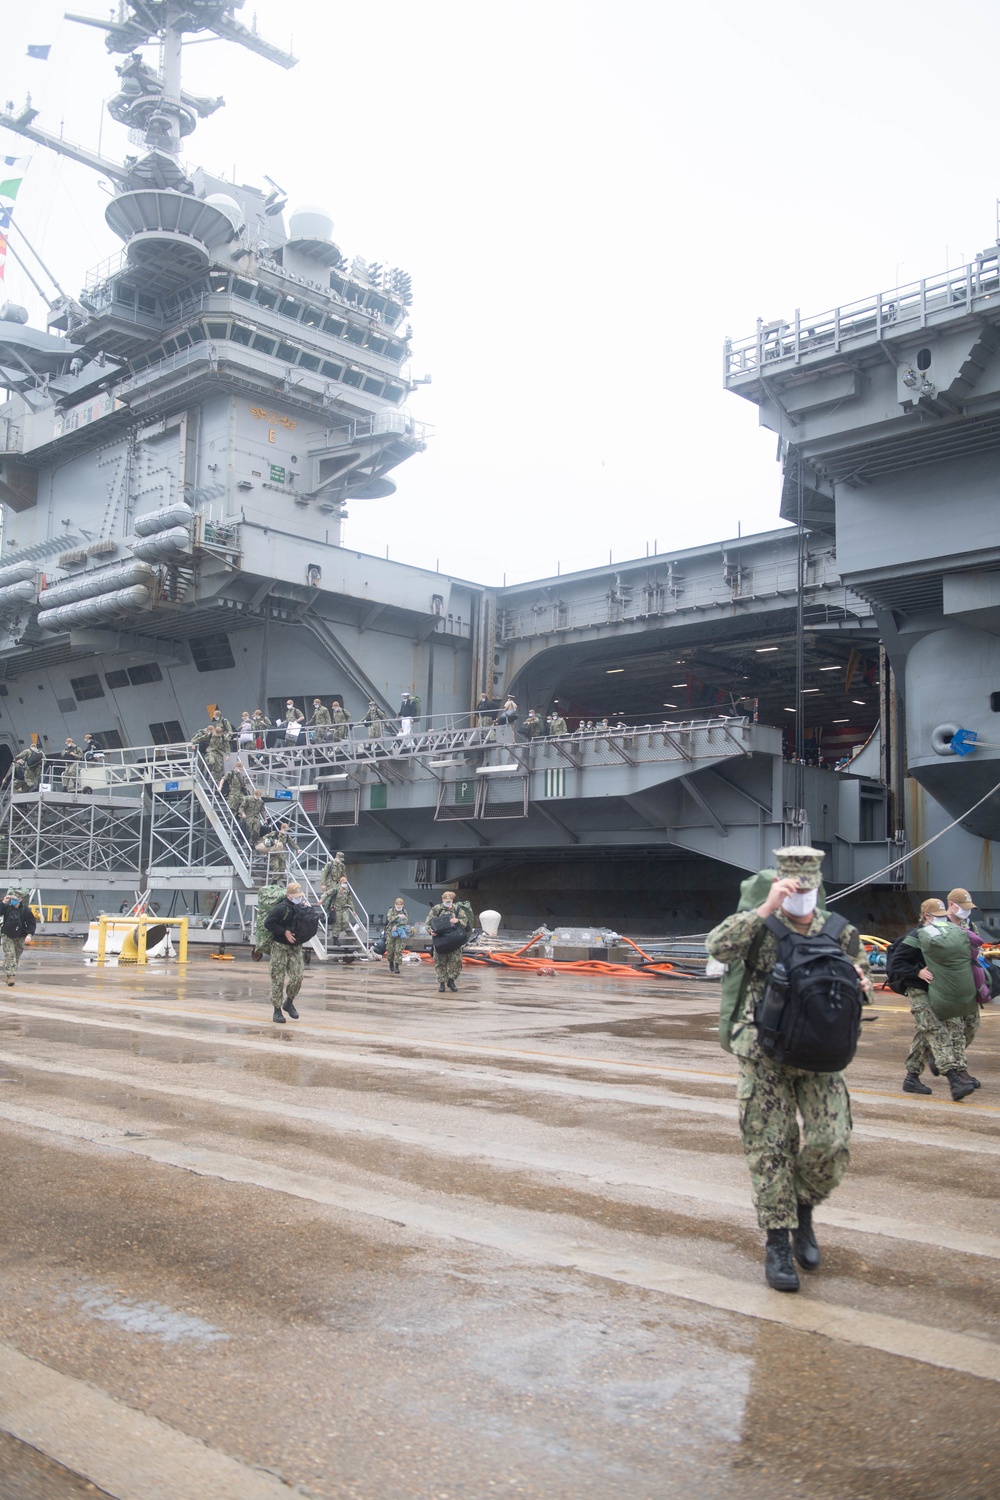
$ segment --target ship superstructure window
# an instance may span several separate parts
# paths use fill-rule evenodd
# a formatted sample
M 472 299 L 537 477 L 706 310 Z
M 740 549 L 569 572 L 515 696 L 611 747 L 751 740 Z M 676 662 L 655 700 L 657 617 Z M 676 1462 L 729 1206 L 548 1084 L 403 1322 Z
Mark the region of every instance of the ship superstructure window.
M 114 690 L 162 681 L 162 673 L 160 667 L 155 663 L 148 663 L 125 669 L 116 669 L 105 672 L 105 678 L 108 688 Z
M 98 729 L 90 731 L 100 746 L 108 750 L 125 748 L 121 733 L 115 729 Z
M 1000 692 L 993 692 L 990 696 L 990 705 L 991 711 L 1000 713 Z
M 202 636 L 190 642 L 192 659 L 197 670 L 201 673 L 229 669 L 235 667 L 235 660 L 228 636 L 224 633 Z
M 183 729 L 179 721 L 166 721 L 150 724 L 149 727 L 152 743 L 160 745 L 181 743 L 184 739 Z
M 70 680 L 70 685 L 77 701 L 86 701 L 105 697 L 104 689 L 97 673 Z

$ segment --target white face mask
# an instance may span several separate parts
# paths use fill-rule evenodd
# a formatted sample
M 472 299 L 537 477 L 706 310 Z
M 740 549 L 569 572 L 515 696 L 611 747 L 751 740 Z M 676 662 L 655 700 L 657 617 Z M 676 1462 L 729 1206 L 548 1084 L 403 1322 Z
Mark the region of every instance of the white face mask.
M 965 922 L 969 921 L 971 917 L 973 908 L 969 907 L 965 907 L 957 905 L 952 905 L 951 912 Z
M 818 896 L 818 889 L 796 892 L 784 898 L 782 905 L 783 909 L 790 915 L 798 917 L 804 917 L 812 914 L 817 906 Z

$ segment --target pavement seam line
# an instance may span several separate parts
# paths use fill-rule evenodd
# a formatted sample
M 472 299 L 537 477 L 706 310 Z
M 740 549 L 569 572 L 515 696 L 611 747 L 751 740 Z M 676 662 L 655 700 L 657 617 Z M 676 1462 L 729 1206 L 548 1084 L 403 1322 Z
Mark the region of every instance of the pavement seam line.
M 244 1463 L 153 1416 L 136 1409 L 95 1386 L 26 1355 L 8 1343 L 0 1341 L 0 1428 L 120 1500 L 189 1500 L 198 1493 L 215 1500 L 285 1500 L 305 1492 Z
M 844 1305 L 782 1296 L 762 1287 L 680 1265 L 621 1254 L 555 1234 L 525 1230 L 457 1210 L 442 1209 L 280 1168 L 233 1154 L 186 1148 L 164 1140 L 126 1141 L 104 1139 L 101 1146 L 190 1172 L 196 1175 L 277 1192 L 387 1222 L 437 1238 L 452 1238 L 537 1263 L 557 1266 L 781 1326 L 1000 1383 L 1000 1348 L 976 1337 Z M 55 1133 L 87 1137 L 64 1129 Z
M 300 1036 L 350 1035 L 415 1050 L 432 1051 L 437 1048 L 483 1054 L 490 1057 L 532 1058 L 579 1067 L 596 1067 L 612 1071 L 648 1070 L 675 1081 L 694 1081 L 708 1079 L 735 1086 L 738 1075 L 698 1069 L 683 1069 L 660 1064 L 588 1058 L 523 1049 L 503 1049 L 479 1044 L 416 1040 L 403 1036 L 355 1031 L 306 1022 L 296 1028 Z M 90 998 L 50 997 L 50 1003 L 74 1005 L 104 1004 L 117 1009 L 142 1009 L 150 1014 L 184 1019 L 222 1021 L 265 1027 L 267 1023 L 240 1014 L 220 1015 L 216 1012 L 171 1008 L 115 1001 L 94 1001 Z M 915 1100 L 907 1097 L 851 1085 L 851 1099 L 882 1104 L 901 1109 L 906 1114 L 934 1111 L 954 1119 L 954 1103 L 943 1099 Z M 187 1039 L 204 1044 L 281 1048 L 283 1056 L 295 1048 L 283 1039 L 280 1044 L 237 1037 L 189 1034 Z M 921 1139 L 907 1129 L 904 1137 L 895 1137 L 883 1126 L 855 1123 L 855 1135 L 867 1131 L 921 1144 L 941 1145 L 954 1149 L 974 1149 L 931 1138 Z M 65 1020 L 65 1015 L 0 1000 L 0 1011 Z M 973 1101 L 963 1101 L 962 1112 L 975 1118 L 1000 1116 L 1000 1107 Z M 75 1023 L 109 1028 L 138 1029 L 125 1023 L 93 1017 L 74 1018 Z M 307 1054 L 316 1060 L 333 1062 L 337 1060 L 314 1050 Z M 700 1102 L 697 1096 L 675 1094 L 676 1100 L 692 1099 L 692 1108 L 697 1110 Z M 375 1056 L 366 1060 L 370 1066 L 380 1066 L 384 1060 Z M 428 1067 L 448 1060 L 426 1058 Z M 993 1149 L 1000 1154 L 1000 1144 Z
M 131 1085 L 138 1093 L 145 1092 L 316 1125 L 337 1133 L 371 1136 L 411 1148 L 460 1159 L 482 1161 L 496 1170 L 527 1170 L 579 1178 L 611 1186 L 640 1189 L 750 1211 L 750 1192 L 731 1191 L 723 1187 L 689 1181 L 658 1172 L 644 1179 L 635 1170 L 628 1174 L 609 1162 L 577 1162 L 542 1151 L 530 1152 L 486 1141 L 464 1140 L 450 1135 L 282 1101 L 270 1101 L 214 1091 L 207 1097 L 205 1090 L 183 1085 L 133 1080 Z M 921 1245 L 945 1252 L 956 1252 L 1000 1260 L 1000 1238 L 961 1231 L 951 1234 L 849 1211 L 842 1217 L 835 1210 L 821 1214 L 824 1224 Z M 0 1063 L 46 1074 L 77 1077 L 96 1082 L 120 1083 L 118 1074 L 100 1069 L 33 1059 L 20 1059 L 0 1051 Z M 45 1113 L 14 1104 L 0 1107 L 0 1116 L 18 1124 L 17 1115 L 38 1115 L 34 1122 L 44 1128 Z M 114 1140 L 120 1133 L 117 1127 L 108 1127 L 109 1132 L 101 1138 Z

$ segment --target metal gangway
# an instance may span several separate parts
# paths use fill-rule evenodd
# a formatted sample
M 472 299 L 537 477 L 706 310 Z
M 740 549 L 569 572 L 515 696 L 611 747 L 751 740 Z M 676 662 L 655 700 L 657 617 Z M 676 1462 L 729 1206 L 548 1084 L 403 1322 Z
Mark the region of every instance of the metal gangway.
M 277 875 L 277 859 L 256 850 L 197 748 L 190 744 L 129 747 L 104 751 L 97 760 L 67 763 L 59 756 L 46 756 L 40 769 L 38 790 L 11 790 L 9 784 L 0 794 L 0 880 L 38 890 L 79 893 L 86 898 L 98 893 L 129 892 L 136 903 L 147 904 L 153 892 L 215 892 L 217 900 L 205 930 L 236 926 L 248 937 L 256 889 Z M 282 786 L 267 790 L 271 823 L 288 822 L 290 838 L 281 874 L 300 881 L 310 900 L 319 905 L 321 876 L 330 853 L 297 794 Z M 368 953 L 368 914 L 353 891 L 356 915 L 347 944 L 334 944 L 325 910 L 317 952 L 359 957 Z M 229 756 L 226 767 L 233 769 L 239 757 Z

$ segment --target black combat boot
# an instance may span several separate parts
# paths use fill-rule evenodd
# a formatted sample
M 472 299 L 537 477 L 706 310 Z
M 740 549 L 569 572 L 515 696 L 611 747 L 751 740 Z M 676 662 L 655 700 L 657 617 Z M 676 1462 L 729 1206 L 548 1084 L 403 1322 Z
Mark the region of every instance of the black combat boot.
M 283 1009 L 287 1015 L 293 1019 L 299 1019 L 299 1014 L 292 999 L 287 999 L 284 1004 Z
M 958 1069 L 950 1069 L 947 1074 L 950 1086 L 952 1100 L 958 1102 L 974 1092 L 975 1086 L 969 1078 L 964 1078 Z
M 918 1074 L 908 1072 L 905 1077 L 902 1086 L 903 1091 L 923 1095 L 931 1095 L 933 1091 L 930 1087 L 922 1083 Z
M 275 1007 L 273 1013 L 272 1021 L 278 1023 L 285 1024 L 285 1018 L 280 1007 Z
M 439 993 L 445 993 L 445 985 L 442 981 L 439 985 Z
M 768 1229 L 765 1260 L 765 1274 L 768 1285 L 774 1290 L 782 1292 L 797 1292 L 800 1287 L 800 1281 L 792 1260 L 788 1229 Z
M 812 1226 L 812 1206 L 806 1203 L 798 1202 L 798 1225 L 791 1233 L 791 1242 L 794 1258 L 803 1269 L 810 1271 L 818 1269 L 820 1262 L 820 1253 Z
M 968 1069 L 964 1067 L 958 1070 L 958 1075 L 963 1081 L 971 1083 L 975 1090 L 981 1087 L 980 1081 L 968 1073 Z
M 457 987 L 455 981 L 452 979 L 447 979 L 447 987 L 449 991 L 453 992 L 457 992 Z

